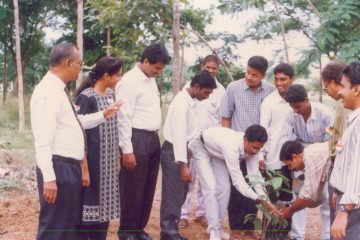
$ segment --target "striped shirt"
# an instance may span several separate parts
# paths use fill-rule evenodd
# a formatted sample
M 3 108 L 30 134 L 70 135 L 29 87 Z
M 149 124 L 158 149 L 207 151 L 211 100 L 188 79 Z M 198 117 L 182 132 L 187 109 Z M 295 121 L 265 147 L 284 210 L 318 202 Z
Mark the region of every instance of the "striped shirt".
M 360 205 L 360 134 L 360 108 L 359 108 L 348 115 L 346 119 L 346 128 L 340 141 L 337 145 L 337 153 L 335 162 L 333 170 L 331 175 L 330 182 L 331 186 L 344 193 L 341 198 L 340 204 L 351 204 Z
M 297 140 L 301 141 L 305 145 L 313 143 L 318 143 L 328 141 L 329 137 L 326 133 L 326 129 L 331 127 L 333 123 L 334 116 L 332 111 L 324 105 L 320 103 L 315 102 L 311 102 L 311 114 L 309 118 L 305 124 L 304 117 L 300 114 L 294 113 L 293 111 L 289 112 L 285 119 L 285 124 L 289 125 L 292 128 Z
M 245 79 L 243 79 L 230 83 L 227 88 L 219 109 L 219 115 L 224 118 L 231 118 L 231 127 L 236 131 L 240 131 L 244 132 L 250 126 L 254 124 L 260 124 L 260 109 L 262 101 L 275 89 L 271 84 L 265 81 L 262 81 L 261 85 L 256 91 L 252 91 L 250 87 L 246 84 Z
M 310 199 L 314 201 L 318 201 L 318 190 L 323 173 L 326 166 L 327 161 L 328 157 L 328 141 L 323 143 L 318 143 L 312 144 L 308 146 L 304 149 L 304 163 L 305 167 L 304 172 L 305 178 L 303 186 L 300 190 L 299 197 L 303 199 Z

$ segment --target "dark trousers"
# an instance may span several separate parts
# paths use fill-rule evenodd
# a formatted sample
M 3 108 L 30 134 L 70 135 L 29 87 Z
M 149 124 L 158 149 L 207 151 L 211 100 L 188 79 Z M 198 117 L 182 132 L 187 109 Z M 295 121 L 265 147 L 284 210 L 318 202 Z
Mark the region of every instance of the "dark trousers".
M 281 174 L 289 180 L 288 184 L 287 185 L 284 181 L 282 184 L 280 188 L 281 190 L 278 195 L 276 193 L 272 187 L 270 187 L 267 189 L 269 196 L 270 200 L 272 203 L 276 203 L 278 201 L 284 201 L 288 202 L 292 200 L 293 196 L 292 191 L 292 177 L 291 172 L 288 168 L 287 166 L 284 166 L 280 169 L 274 170 L 277 172 Z M 287 225 L 286 226 L 282 226 L 279 224 L 274 224 L 270 223 L 267 228 L 265 238 L 268 239 L 285 239 L 288 235 L 291 230 L 291 218 L 287 218 L 286 221 L 287 221 Z M 270 176 L 265 173 L 265 176 L 264 176 L 266 180 L 270 180 Z M 281 191 L 286 189 L 290 192 L 283 191 Z
M 73 159 L 54 155 L 52 158 L 53 166 L 56 178 L 56 182 L 58 190 L 57 194 L 57 198 L 54 204 L 50 204 L 46 202 L 43 196 L 43 176 L 39 168 L 36 169 L 40 205 L 39 224 L 37 236 L 37 240 L 77 240 L 78 238 L 76 228 L 81 221 L 81 208 L 82 204 L 81 202 L 82 182 L 80 165 L 80 161 Z
M 133 129 L 132 134 L 132 139 L 133 150 L 137 163 L 135 171 L 131 172 L 126 170 L 122 164 L 120 172 L 120 202 L 121 210 L 120 225 L 118 233 L 120 238 L 124 238 L 128 235 L 139 233 L 142 233 L 148 222 L 154 197 L 160 162 L 160 144 L 157 132 L 152 132 L 144 130 Z
M 257 214 L 257 209 L 255 201 L 242 195 L 239 191 L 237 191 L 235 187 L 231 183 L 231 188 L 230 199 L 229 203 L 228 210 L 229 225 L 231 230 L 254 230 L 255 228 L 254 224 L 250 221 L 244 224 L 245 216 L 249 214 Z M 240 168 L 245 178 L 247 175 L 246 161 L 240 161 Z M 248 182 L 247 178 L 244 179 Z
M 109 221 L 105 222 L 103 222 L 98 224 L 84 225 L 80 225 L 79 228 L 79 240 L 106 240 L 107 233 L 109 225 Z
M 188 184 L 184 183 L 181 179 L 180 169 L 180 165 L 175 162 L 174 152 L 173 149 L 173 145 L 167 141 L 165 141 L 162 146 L 161 153 L 162 182 L 162 193 L 160 215 L 160 221 L 161 233 L 170 234 L 178 234 L 178 224 L 181 214 L 181 208 L 186 198 L 188 190 Z
M 329 182 L 328 187 L 329 199 L 330 215 L 330 224 L 332 224 L 335 218 L 335 210 L 332 205 L 332 196 L 334 192 L 334 189 Z M 333 171 L 335 157 L 331 157 L 331 163 L 329 169 L 328 178 L 329 180 L 331 175 L 332 169 Z

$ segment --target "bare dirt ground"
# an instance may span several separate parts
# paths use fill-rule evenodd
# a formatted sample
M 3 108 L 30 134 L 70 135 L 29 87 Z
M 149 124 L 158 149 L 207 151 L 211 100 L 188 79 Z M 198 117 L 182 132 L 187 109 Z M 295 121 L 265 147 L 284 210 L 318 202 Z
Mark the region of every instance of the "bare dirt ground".
M 20 178 L 24 184 L 24 189 L 20 191 L 19 190 L 11 191 L 4 191 L 0 189 L 0 239 L 13 240 L 30 240 L 35 239 L 37 229 L 39 209 L 38 197 L 36 187 L 34 167 L 28 166 L 23 166 L 22 162 L 11 161 L 11 163 L 5 163 L 7 168 L 12 170 L 5 178 Z M 160 173 L 154 202 L 151 217 L 147 226 L 146 231 L 155 239 L 160 239 L 159 228 L 159 214 L 161 195 L 161 173 Z M 309 210 L 307 225 L 306 239 L 311 240 L 319 240 L 321 235 L 321 222 L 318 208 Z M 190 227 L 180 232 L 191 240 L 207 240 L 209 237 L 205 229 L 193 221 L 194 215 L 190 222 Z M 116 234 L 119 222 L 118 220 L 113 220 L 110 225 L 107 240 L 116 240 L 118 239 Z M 227 229 L 227 219 L 225 219 L 224 224 Z M 5 179 L 0 179 L 0 182 Z

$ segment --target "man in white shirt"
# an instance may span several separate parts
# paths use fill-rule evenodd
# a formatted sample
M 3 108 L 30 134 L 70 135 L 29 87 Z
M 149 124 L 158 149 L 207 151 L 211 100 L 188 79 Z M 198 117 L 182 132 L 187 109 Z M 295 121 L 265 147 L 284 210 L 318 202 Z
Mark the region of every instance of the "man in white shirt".
M 188 166 L 188 143 L 198 132 L 196 105 L 195 99 L 200 101 L 208 98 L 209 96 L 216 87 L 216 81 L 208 71 L 204 70 L 193 78 L 190 85 L 190 88 L 182 90 L 174 99 L 170 104 L 164 126 L 164 135 L 165 141 L 162 146 L 161 153 L 162 181 L 162 192 L 160 216 L 161 240 L 187 240 L 178 233 L 178 224 L 181 212 L 181 207 L 185 200 L 188 189 L 188 184 L 192 179 L 190 168 Z
M 282 144 L 280 141 L 285 129 L 283 128 L 282 121 L 289 112 L 293 112 L 291 108 L 284 98 L 286 93 L 294 80 L 294 69 L 289 64 L 281 63 L 274 68 L 274 84 L 277 90 L 273 92 L 265 98 L 261 105 L 260 121 L 260 125 L 264 127 L 267 131 L 269 138 L 267 142 L 260 152 L 259 168 L 266 178 L 269 178 L 266 174 L 265 170 L 279 171 L 287 178 L 291 179 L 290 173 L 284 163 L 279 159 L 279 155 Z M 279 224 L 267 226 L 267 230 L 277 230 L 271 232 L 279 238 L 285 238 L 291 229 L 291 219 L 288 219 L 288 226 L 279 228 Z M 272 203 L 276 203 L 278 201 L 288 201 L 292 200 L 292 194 L 282 190 L 277 196 L 274 191 L 269 190 L 270 199 Z M 289 188 L 287 184 L 283 183 L 280 189 L 285 189 Z
M 265 143 L 268 137 L 265 129 L 259 125 L 253 125 L 246 129 L 245 133 L 222 127 L 214 127 L 206 129 L 196 138 L 189 143 L 190 150 L 197 149 L 193 151 L 194 157 L 194 161 L 200 182 L 203 188 L 206 213 L 209 223 L 210 240 L 229 239 L 229 235 L 224 230 L 222 226 L 222 221 L 225 215 L 229 203 L 231 186 L 230 176 L 235 189 L 248 198 L 262 205 L 272 211 L 276 211 L 272 205 L 264 200 L 267 196 L 261 185 L 257 184 L 254 191 L 250 185 L 245 181 L 245 177 L 249 177 L 249 182 L 263 180 L 258 167 L 259 161 L 259 157 L 258 153 Z
M 37 240 L 59 240 L 70 239 L 74 240 L 78 239 L 76 232 L 76 225 L 80 224 L 81 218 L 81 202 L 82 174 L 80 164 L 84 157 L 85 144 L 82 129 L 69 99 L 65 91 L 66 84 L 77 79 L 82 63 L 78 48 L 72 44 L 67 43 L 56 45 L 51 51 L 49 59 L 49 63 L 50 69 L 41 81 L 36 87 L 32 95 L 30 104 L 31 114 L 31 122 L 35 145 L 37 165 L 37 178 L 39 194 L 40 207 L 39 224 L 37 236 Z
M 289 112 L 282 123 L 283 130 L 289 134 L 282 136 L 287 140 L 298 140 L 305 146 L 314 143 L 319 143 L 329 141 L 329 135 L 325 132 L 332 126 L 334 115 L 332 111 L 323 104 L 314 102 L 310 102 L 305 87 L 299 84 L 293 84 L 286 93 L 285 98 L 294 112 Z M 291 237 L 299 240 L 303 240 L 305 236 L 307 213 L 306 208 L 295 213 L 292 218 L 292 228 Z M 322 223 L 324 228 L 323 235 L 323 239 L 330 239 L 330 210 L 328 204 L 322 204 L 320 208 Z M 300 178 L 304 175 L 300 173 Z M 286 141 L 281 140 L 281 143 Z
M 118 115 L 119 127 L 119 145 L 122 151 L 122 158 L 120 174 L 120 196 L 121 213 L 120 224 L 118 234 L 120 240 L 149 240 L 153 239 L 144 231 L 144 229 L 149 219 L 155 191 L 160 161 L 160 141 L 157 133 L 161 126 L 161 119 L 160 96 L 158 88 L 156 84 L 155 77 L 160 74 L 166 64 L 170 63 L 170 58 L 164 45 L 159 43 L 153 43 L 143 51 L 140 61 L 134 67 L 123 76 L 121 81 L 116 85 L 116 99 L 123 101 L 122 111 Z
M 214 55 L 207 55 L 203 60 L 201 66 L 201 70 L 205 70 L 209 71 L 216 81 L 217 86 L 209 96 L 209 98 L 202 101 L 197 102 L 196 107 L 197 112 L 198 120 L 199 131 L 206 129 L 210 127 L 217 126 L 221 123 L 217 112 L 222 98 L 225 92 L 224 88 L 221 84 L 216 78 L 219 62 L 218 58 Z M 196 170 L 194 165 L 194 161 L 190 161 L 190 167 L 193 179 L 191 183 L 189 183 L 189 190 L 185 202 L 182 207 L 181 212 L 181 217 L 179 223 L 179 228 L 185 228 L 190 225 L 188 220 L 192 209 L 191 202 L 192 196 L 195 188 Z M 197 193 L 196 217 L 195 222 L 200 223 L 203 227 L 207 227 L 207 220 L 205 215 L 204 202 L 203 196 L 202 189 L 200 184 L 198 184 Z M 188 82 L 183 89 L 186 89 L 190 87 L 190 82 Z
M 310 144 L 305 148 L 299 141 L 287 141 L 282 147 L 280 154 L 280 158 L 286 165 L 290 171 L 304 171 L 304 182 L 295 201 L 289 207 L 282 209 L 281 214 L 283 218 L 291 218 L 294 213 L 305 208 L 313 208 L 318 206 L 321 204 L 327 204 L 327 190 L 325 187 L 325 177 L 327 173 L 328 166 L 327 162 L 328 158 L 328 142 Z

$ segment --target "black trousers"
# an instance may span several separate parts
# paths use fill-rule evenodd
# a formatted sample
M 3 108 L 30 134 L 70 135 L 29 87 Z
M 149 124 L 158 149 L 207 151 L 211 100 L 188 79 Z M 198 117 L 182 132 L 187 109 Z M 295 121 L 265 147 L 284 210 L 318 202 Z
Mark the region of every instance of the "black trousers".
M 76 228 L 81 221 L 81 208 L 82 204 L 81 202 L 82 182 L 80 165 L 80 161 L 73 159 L 54 155 L 52 158 L 56 179 L 57 187 L 58 189 L 56 202 L 53 205 L 46 202 L 43 196 L 43 176 L 39 168 L 37 168 L 37 179 L 40 205 L 39 224 L 37 236 L 37 240 L 77 240 L 78 238 L 77 228 Z
M 160 162 L 160 142 L 157 132 L 153 132 L 137 129 L 133 129 L 132 134 L 132 140 L 133 150 L 137 164 L 134 172 L 127 171 L 121 162 L 120 179 L 120 202 L 121 210 L 120 225 L 118 233 L 120 239 L 124 238 L 128 235 L 139 233 L 142 233 L 149 219 L 154 197 Z
M 184 183 L 181 179 L 180 169 L 180 165 L 175 162 L 174 152 L 173 149 L 173 145 L 167 141 L 165 141 L 162 146 L 161 153 L 162 180 L 162 194 L 161 198 L 160 221 L 161 233 L 170 234 L 178 234 L 178 223 L 180 219 L 181 213 L 181 207 L 185 201 L 188 190 L 188 184 Z
M 105 222 L 99 223 L 98 224 L 84 225 L 80 225 L 79 228 L 79 240 L 106 240 L 107 233 L 109 225 L 109 221 Z
M 282 191 L 280 191 L 278 196 L 277 197 L 276 193 L 273 188 L 268 187 L 267 191 L 269 195 L 270 200 L 272 203 L 276 203 L 278 201 L 291 201 L 293 197 L 292 190 L 292 177 L 291 172 L 286 165 L 281 168 L 274 171 L 281 173 L 284 177 L 286 177 L 289 182 L 287 185 L 284 181 L 281 187 Z M 268 225 L 265 237 L 267 239 L 285 239 L 288 235 L 291 230 L 291 218 L 287 218 L 286 221 L 287 221 L 287 225 L 286 226 L 282 226 L 279 224 L 270 224 Z M 270 180 L 270 176 L 268 176 L 265 172 L 265 179 Z M 283 191 L 284 189 L 289 190 L 289 192 Z
M 244 224 L 245 216 L 249 214 L 256 214 L 258 209 L 257 209 L 255 201 L 242 195 L 231 183 L 231 188 L 230 199 L 228 209 L 228 213 L 229 225 L 231 230 L 254 230 L 255 228 L 254 224 L 250 221 Z M 247 177 L 247 172 L 246 161 L 240 161 L 240 168 L 242 172 L 244 177 Z M 248 182 L 247 178 L 244 179 Z

